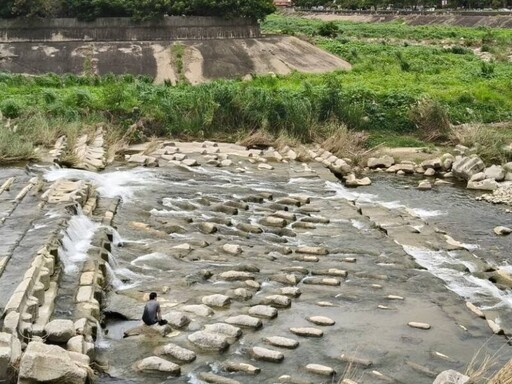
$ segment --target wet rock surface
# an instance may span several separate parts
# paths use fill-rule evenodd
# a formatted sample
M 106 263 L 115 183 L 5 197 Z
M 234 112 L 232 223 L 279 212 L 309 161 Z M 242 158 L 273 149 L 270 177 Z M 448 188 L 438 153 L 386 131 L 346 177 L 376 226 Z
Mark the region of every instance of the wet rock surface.
M 101 173 L 62 170 L 56 174 L 75 178 L 55 185 L 43 201 L 42 194 L 53 182 L 48 181 L 38 193 L 38 181 L 22 172 L 5 173 L 0 182 L 15 177 L 11 186 L 0 194 L 0 206 L 3 217 L 0 262 L 7 266 L 0 276 L 0 288 L 10 295 L 0 298 L 4 312 L 3 330 L 15 330 L 21 334 L 45 336 L 45 326 L 54 319 L 72 320 L 73 328 L 59 342 L 78 358 L 85 353 L 107 363 L 113 381 L 155 383 L 170 382 L 322 382 L 339 381 L 347 367 L 356 365 L 363 374 L 358 383 L 382 381 L 432 383 L 433 376 L 447 369 L 461 370 L 481 345 L 491 353 L 502 347 L 504 362 L 511 354 L 502 333 L 511 334 L 508 279 L 509 271 L 497 252 L 507 239 L 492 232 L 498 224 L 509 226 L 505 216 L 484 231 L 489 238 L 475 249 L 463 235 L 469 228 L 457 213 L 459 200 L 452 204 L 455 214 L 452 222 L 440 229 L 432 216 L 393 201 L 380 202 L 374 194 L 382 192 L 379 176 L 372 177 L 372 185 L 347 190 L 330 171 L 351 175 L 349 163 L 326 154 L 319 161 L 305 164 L 282 159 L 273 151 L 250 150 L 233 144 L 168 142 L 144 155 L 158 163 L 160 168 L 142 168 L 120 164 Z M 62 261 L 67 254 L 63 247 L 38 254 L 49 232 L 62 231 L 61 224 L 41 201 L 59 211 L 67 203 L 78 200 L 91 219 L 62 224 L 78 237 L 64 238 L 65 247 L 84 243 L 83 248 L 72 248 L 82 259 L 63 264 L 51 256 L 58 253 Z M 162 313 L 169 326 L 141 326 L 139 321 L 148 292 L 157 291 Z M 388 196 L 406 196 L 412 202 L 428 200 L 432 191 L 417 191 L 418 180 L 401 179 Z M 390 164 L 390 159 L 381 159 L 373 165 L 409 174 L 421 170 L 409 163 Z M 423 164 L 423 171 L 445 172 L 444 159 Z M 101 238 L 99 222 L 118 229 Z M 485 258 L 494 258 L 501 267 L 491 271 Z M 106 331 L 92 320 L 105 317 Z M 209 162 L 213 153 L 217 162 L 225 160 L 222 167 Z M 135 328 L 134 337 L 123 338 L 124 332 Z M 14 344 L 4 343 L 11 359 Z M 258 166 L 270 160 L 273 170 Z M 91 195 L 98 196 L 97 203 L 87 203 Z M 483 232 L 475 228 L 471 234 L 476 238 Z M 453 185 L 435 185 L 440 191 Z M 122 196 L 114 210 L 115 196 Z M 69 211 L 60 217 L 76 217 Z M 37 212 L 35 221 L 26 215 Z M 61 274 L 57 284 L 55 270 Z M 175 154 L 186 155 L 179 161 Z M 133 154 L 147 149 L 140 147 Z

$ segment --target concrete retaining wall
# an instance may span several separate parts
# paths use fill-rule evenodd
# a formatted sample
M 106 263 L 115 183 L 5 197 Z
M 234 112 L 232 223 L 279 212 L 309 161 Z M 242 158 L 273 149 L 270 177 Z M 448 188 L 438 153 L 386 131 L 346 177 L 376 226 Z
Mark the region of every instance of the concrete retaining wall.
M 251 38 L 260 36 L 260 28 L 256 22 L 241 18 L 228 20 L 212 17 L 184 17 L 170 16 L 160 21 L 135 23 L 128 18 L 100 18 L 92 22 L 83 22 L 68 18 L 39 20 L 20 19 L 8 20 L 0 20 L 0 42 L 10 43 L 15 42 L 111 41 L 163 41 L 189 39 L 214 39 L 237 38 Z

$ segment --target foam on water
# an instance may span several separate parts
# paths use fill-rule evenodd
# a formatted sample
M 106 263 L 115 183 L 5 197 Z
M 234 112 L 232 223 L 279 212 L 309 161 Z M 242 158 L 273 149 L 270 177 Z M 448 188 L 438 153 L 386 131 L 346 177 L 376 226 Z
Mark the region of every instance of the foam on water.
M 443 280 L 446 284 L 447 288 L 461 296 L 471 301 L 480 302 L 485 302 L 488 308 L 495 308 L 501 306 L 506 306 L 512 308 L 512 293 L 502 291 L 489 281 L 478 278 L 468 273 L 461 272 L 453 269 L 442 266 L 448 264 L 463 264 L 469 266 L 461 260 L 453 259 L 457 256 L 454 252 L 436 251 L 415 247 L 403 245 L 404 251 L 413 257 L 422 266 L 435 276 Z M 487 301 L 490 299 L 494 299 L 492 304 Z
M 331 190 L 336 194 L 332 197 L 328 198 L 339 198 L 344 199 L 350 201 L 369 202 L 373 202 L 377 196 L 373 194 L 355 192 L 344 187 L 341 183 L 337 183 L 329 181 L 326 181 L 325 184 L 326 189 Z
M 151 267 L 144 263 L 145 262 L 151 261 L 168 260 L 169 256 L 165 254 L 157 252 L 153 253 L 152 253 L 140 256 L 130 262 L 130 264 L 144 269 L 151 269 L 156 270 L 160 268 Z
M 124 200 L 128 200 L 132 198 L 137 190 L 143 190 L 153 185 L 161 183 L 157 178 L 153 172 L 145 168 L 140 167 L 128 170 L 99 173 L 83 170 L 73 169 L 53 168 L 44 175 L 45 179 L 52 182 L 61 179 L 83 179 L 89 181 L 94 184 L 100 195 L 109 198 L 113 198 L 119 196 Z
M 75 215 L 69 220 L 67 229 L 63 232 L 63 236 L 59 250 L 60 258 L 64 266 L 64 272 L 67 274 L 73 274 L 79 272 L 79 264 L 85 261 L 87 257 L 87 252 L 90 247 L 91 240 L 95 232 L 100 225 L 94 222 L 82 213 L 80 211 L 79 214 Z
M 441 211 L 437 210 L 429 210 L 418 208 L 407 208 L 406 211 L 412 215 L 420 218 L 423 219 L 440 216 L 442 215 L 446 215 L 446 212 Z

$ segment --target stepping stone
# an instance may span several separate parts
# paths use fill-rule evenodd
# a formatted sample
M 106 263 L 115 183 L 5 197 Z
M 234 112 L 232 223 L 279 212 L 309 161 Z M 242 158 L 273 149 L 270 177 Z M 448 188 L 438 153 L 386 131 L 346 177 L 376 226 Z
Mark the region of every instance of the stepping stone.
M 345 354 L 340 355 L 340 360 L 347 363 L 354 365 L 361 366 L 365 368 L 367 368 L 373 365 L 373 362 L 370 360 L 362 358 L 359 358 L 351 355 Z
M 316 304 L 323 307 L 332 307 L 336 306 L 332 303 L 327 301 L 319 301 L 321 302 L 317 302 Z
M 378 284 L 371 284 L 370 287 L 374 289 L 382 289 L 383 287 L 382 285 Z
M 243 252 L 242 248 L 240 245 L 232 244 L 224 244 L 222 247 L 223 251 L 230 254 L 235 255 L 237 255 Z
M 202 372 L 199 374 L 199 378 L 203 381 L 208 383 L 217 384 L 240 384 L 240 382 L 236 380 L 222 376 L 209 372 Z
M 275 168 L 269 164 L 265 163 L 260 163 L 257 168 L 260 170 L 272 170 Z
M 296 220 L 296 216 L 294 213 L 286 211 L 277 211 L 271 214 L 272 217 L 276 217 L 284 219 L 290 221 L 294 221 Z
M 301 279 L 301 278 L 294 274 L 279 273 L 275 275 L 271 275 L 270 280 L 278 282 L 282 284 L 289 285 L 295 285 L 299 283 Z
M 260 373 L 261 369 L 257 367 L 247 363 L 241 363 L 231 362 L 230 361 L 223 363 L 223 366 L 226 371 L 231 372 L 243 373 L 251 375 L 255 375 Z
M 326 218 L 318 216 L 309 216 L 301 219 L 302 222 L 310 223 L 325 224 L 329 224 L 330 222 L 330 220 Z
M 309 372 L 326 376 L 331 376 L 335 374 L 335 372 L 333 368 L 326 366 L 318 364 L 309 364 L 305 367 L 308 372 Z
M 276 201 L 277 204 L 286 205 L 291 205 L 299 207 L 301 204 L 302 203 L 298 200 L 293 198 L 288 197 L 284 197 Z
M 285 227 L 288 223 L 285 219 L 280 218 L 271 216 L 269 216 L 260 220 L 259 223 L 262 225 L 270 227 L 276 227 L 281 228 Z
M 307 268 L 300 266 L 295 266 L 291 267 L 288 267 L 280 269 L 284 272 L 291 273 L 298 273 L 302 275 L 306 275 L 309 274 L 309 270 Z
M 219 274 L 220 279 L 228 281 L 238 281 L 236 280 L 243 281 L 248 280 L 248 279 L 252 280 L 256 277 L 251 273 L 242 271 L 238 271 L 230 270 L 232 271 L 221 272 L 223 273 Z
M 239 338 L 242 334 L 242 330 L 239 328 L 229 324 L 221 323 L 216 323 L 212 324 L 208 324 L 204 326 L 204 331 L 210 333 L 221 334 L 230 337 L 235 338 Z
M 214 311 L 209 307 L 203 304 L 199 304 L 201 305 L 188 305 L 184 306 L 181 308 L 183 311 L 193 313 L 198 316 L 207 317 L 213 315 Z
M 358 260 L 357 259 L 353 257 L 347 257 L 342 260 L 343 262 L 354 263 Z
M 199 224 L 199 230 L 204 233 L 207 234 L 211 234 L 217 232 L 218 229 L 215 223 L 208 222 L 204 222 Z
M 329 253 L 327 249 L 323 247 L 322 247 L 301 246 L 297 248 L 295 252 L 298 253 L 310 254 L 315 255 L 326 255 Z
M 347 276 L 347 272 L 348 271 L 339 269 L 333 268 L 329 268 L 331 269 L 321 270 L 316 270 L 311 271 L 311 274 L 314 275 L 319 275 L 336 276 L 345 277 Z
M 287 296 L 296 298 L 300 296 L 302 294 L 301 290 L 297 287 L 284 287 L 280 289 L 280 293 Z
M 249 224 L 245 223 L 240 223 L 238 224 L 237 224 L 236 228 L 244 232 L 251 233 L 261 233 L 263 232 L 262 228 L 256 225 Z
M 385 310 L 389 310 L 394 309 L 388 306 L 382 305 L 378 305 L 377 308 L 380 309 Z
M 256 281 L 252 280 L 246 280 L 244 283 L 248 286 L 257 290 L 259 290 L 261 288 L 260 284 Z
M 282 361 L 284 359 L 284 355 L 281 352 L 268 349 L 260 347 L 253 347 L 251 351 L 252 356 L 256 359 L 265 361 L 278 363 Z
M 225 322 L 229 324 L 234 325 L 256 329 L 260 328 L 262 325 L 262 323 L 260 319 L 251 316 L 245 315 L 240 315 L 231 317 L 225 319 Z
M 300 221 L 293 223 L 291 227 L 294 229 L 316 229 L 316 226 L 312 223 Z
M 272 319 L 276 317 L 277 317 L 278 313 L 277 309 L 271 306 L 263 305 L 258 305 L 251 307 L 248 312 L 250 314 L 248 315 L 264 318 Z
M 295 349 L 299 346 L 299 342 L 296 340 L 284 337 L 276 336 L 272 336 L 264 338 L 264 341 L 274 346 L 291 349 Z
M 214 334 L 203 331 L 199 331 L 189 335 L 188 340 L 193 344 L 199 348 L 203 350 L 222 352 L 228 348 L 229 344 L 225 335 Z
M 143 372 L 164 372 L 168 374 L 176 375 L 180 375 L 181 371 L 180 366 L 174 363 L 168 361 L 162 358 L 155 356 L 151 356 L 139 361 L 135 363 L 134 367 L 136 371 Z
M 316 256 L 310 255 L 305 255 L 303 256 L 297 256 L 296 255 L 295 260 L 299 261 L 310 262 L 318 262 L 319 260 L 320 259 Z
M 409 322 L 408 325 L 409 326 L 413 328 L 415 328 L 427 330 L 431 328 L 431 325 L 427 323 L 415 322 Z
M 304 284 L 311 285 L 321 285 L 334 286 L 338 286 L 340 285 L 340 281 L 338 279 L 334 278 L 305 278 L 303 281 Z
M 389 300 L 404 300 L 404 297 L 395 295 L 388 295 L 387 298 Z
M 473 304 L 469 302 L 466 302 L 466 304 L 467 308 L 471 311 L 476 315 L 479 317 L 484 318 L 485 318 L 485 314 L 479 308 Z
M 196 359 L 196 354 L 192 351 L 181 347 L 173 343 L 169 343 L 161 347 L 156 348 L 154 352 L 156 355 L 160 355 L 169 356 L 174 359 L 178 360 L 182 362 L 189 363 Z
M 291 306 L 291 300 L 289 297 L 282 295 L 270 295 L 261 300 L 260 303 L 266 305 L 270 305 L 279 308 L 287 308 Z
M 308 337 L 322 337 L 323 335 L 323 331 L 317 328 L 307 327 L 301 327 L 299 328 L 290 328 L 289 330 L 293 333 L 299 336 Z
M 317 325 L 326 326 L 331 326 L 335 324 L 335 321 L 327 317 L 321 316 L 314 316 L 306 318 L 309 321 Z
M 209 306 L 214 307 L 225 307 L 229 305 L 231 301 L 230 297 L 220 294 L 213 294 L 215 295 L 205 296 L 202 299 L 202 303 Z
M 234 294 L 238 300 L 239 299 L 244 300 L 244 301 L 247 300 L 251 299 L 253 296 L 253 292 L 247 289 L 243 288 L 238 288 L 234 290 Z

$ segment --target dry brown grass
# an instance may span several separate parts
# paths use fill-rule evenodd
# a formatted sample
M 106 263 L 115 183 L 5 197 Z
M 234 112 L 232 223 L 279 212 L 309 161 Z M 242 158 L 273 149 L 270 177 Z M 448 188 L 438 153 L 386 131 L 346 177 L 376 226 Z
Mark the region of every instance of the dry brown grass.
M 369 135 L 365 132 L 349 130 L 345 125 L 333 122 L 327 125 L 324 135 L 325 138 L 321 141 L 321 146 L 335 155 L 340 158 L 350 158 L 355 165 L 364 164 L 372 150 L 367 150 L 366 145 Z
M 252 132 L 247 136 L 238 141 L 238 144 L 250 148 L 266 148 L 272 146 L 274 146 L 276 142 L 276 138 L 271 134 L 267 131 L 261 129 L 254 132 Z
M 492 355 L 484 351 L 484 348 L 490 339 L 489 339 L 476 351 L 467 367 L 465 374 L 470 377 L 470 382 L 477 384 L 512 384 L 512 360 L 510 361 L 495 375 L 498 358 L 503 350 L 508 344 L 504 344 L 496 351 Z M 495 381 L 497 380 L 503 380 L 501 381 Z
M 512 384 L 512 358 L 489 382 L 488 384 Z
M 427 98 L 423 98 L 416 103 L 411 109 L 408 116 L 417 127 L 419 136 L 426 141 L 444 141 L 448 139 L 450 128 L 450 121 L 447 113 L 439 103 Z

